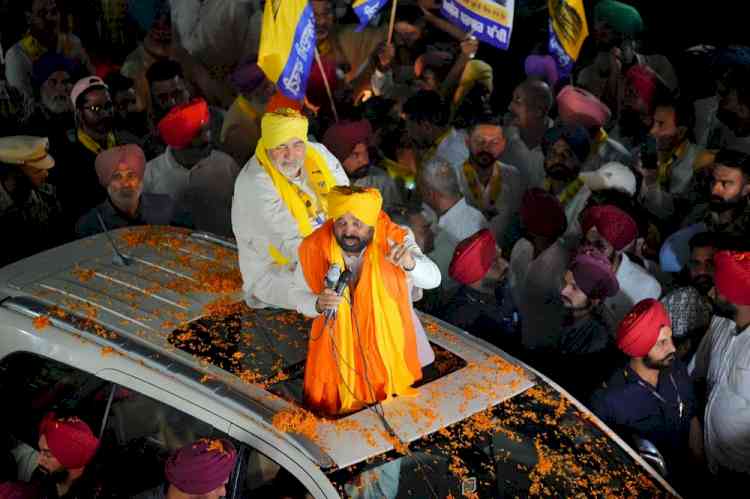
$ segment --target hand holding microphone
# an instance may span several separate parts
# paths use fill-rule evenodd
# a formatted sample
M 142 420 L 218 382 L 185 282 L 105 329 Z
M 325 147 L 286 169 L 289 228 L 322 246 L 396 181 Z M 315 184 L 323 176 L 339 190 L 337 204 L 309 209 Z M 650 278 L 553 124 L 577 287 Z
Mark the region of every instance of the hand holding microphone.
M 351 279 L 352 273 L 348 270 L 341 272 L 337 265 L 333 264 L 328 272 L 324 284 L 326 287 L 318 297 L 316 304 L 316 310 L 325 315 L 327 319 L 335 318 L 338 307 L 343 299 L 343 294 Z

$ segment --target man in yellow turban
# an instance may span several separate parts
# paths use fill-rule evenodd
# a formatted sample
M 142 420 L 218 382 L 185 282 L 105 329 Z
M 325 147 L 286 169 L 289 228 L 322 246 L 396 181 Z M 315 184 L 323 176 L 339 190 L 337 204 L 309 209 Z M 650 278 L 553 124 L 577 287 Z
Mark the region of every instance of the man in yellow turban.
M 307 141 L 308 122 L 305 117 L 290 109 L 282 108 L 265 114 L 261 120 L 261 137 L 256 147 L 254 155 L 243 168 L 236 181 L 232 209 L 232 227 L 237 241 L 246 302 L 252 307 L 260 308 L 268 306 L 295 309 L 294 303 L 289 301 L 289 291 L 298 259 L 298 247 L 302 240 L 328 219 L 326 199 L 328 193 L 335 185 L 348 185 L 347 175 L 337 159 L 323 145 Z
M 411 385 L 422 377 L 421 368 L 435 359 L 423 329 L 413 309 L 410 296 L 412 286 L 427 289 L 440 285 L 440 272 L 435 264 L 421 252 L 411 232 L 393 223 L 382 210 L 382 197 L 377 189 L 352 187 L 335 187 L 328 196 L 329 221 L 306 238 L 299 247 L 299 264 L 291 294 L 297 304 L 298 311 L 315 318 L 310 336 L 304 383 L 305 406 L 319 414 L 330 415 L 348 413 L 372 403 L 412 392 Z M 334 264 L 352 273 L 348 286 L 340 297 L 325 284 L 327 273 Z

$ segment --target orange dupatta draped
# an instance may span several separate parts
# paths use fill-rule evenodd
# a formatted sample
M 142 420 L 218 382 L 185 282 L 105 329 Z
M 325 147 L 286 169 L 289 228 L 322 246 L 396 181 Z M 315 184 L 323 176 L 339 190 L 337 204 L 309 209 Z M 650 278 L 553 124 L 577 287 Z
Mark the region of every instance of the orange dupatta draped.
M 309 342 L 304 381 L 304 394 L 306 407 L 316 412 L 331 415 L 351 412 L 371 403 L 385 399 L 394 394 L 407 394 L 411 385 L 423 377 L 418 356 L 407 281 L 404 271 L 386 260 L 389 240 L 401 245 L 407 232 L 392 222 L 385 213 L 381 212 L 376 226 L 374 239 L 365 252 L 359 280 L 353 292 L 353 313 L 347 300 L 351 300 L 350 289 L 346 290 L 346 298 L 339 307 L 336 320 L 325 324 L 325 317 L 321 315 L 313 323 Z M 309 287 L 316 294 L 322 292 L 324 278 L 331 264 L 336 262 L 343 267 L 343 256 L 333 234 L 333 221 L 329 220 L 301 243 L 299 251 L 300 264 Z

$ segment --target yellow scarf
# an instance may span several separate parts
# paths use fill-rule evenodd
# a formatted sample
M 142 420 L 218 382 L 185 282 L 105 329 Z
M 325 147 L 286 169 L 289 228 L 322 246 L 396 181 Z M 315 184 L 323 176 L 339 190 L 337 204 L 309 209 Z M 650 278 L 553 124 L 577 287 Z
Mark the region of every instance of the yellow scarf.
M 561 193 L 557 195 L 558 199 L 563 206 L 566 206 L 577 194 L 584 184 L 580 178 L 578 178 L 573 181 L 569 183 Z M 547 178 L 544 183 L 544 190 L 551 193 L 551 186 L 552 188 L 551 180 Z
M 590 157 L 598 155 L 602 145 L 606 143 L 608 139 L 608 134 L 603 128 L 599 128 L 596 136 L 592 142 Z
M 494 209 L 495 202 L 501 191 L 502 185 L 502 172 L 500 164 L 496 161 L 493 165 L 493 169 L 489 185 L 489 197 L 485 197 L 485 187 L 480 181 L 479 176 L 474 167 L 468 160 L 463 164 L 463 172 L 476 206 L 480 206 L 483 211 Z
M 426 161 L 430 160 L 434 157 L 437 152 L 437 150 L 444 140 L 449 136 L 451 130 L 450 128 L 439 136 L 435 142 L 435 144 L 428 149 L 424 154 L 422 161 Z
M 657 181 L 659 185 L 666 188 L 668 186 L 671 175 L 672 166 L 675 161 L 683 157 L 687 152 L 689 142 L 685 140 L 673 151 L 667 155 L 663 155 L 659 158 L 657 170 Z
M 391 178 L 395 180 L 402 179 L 406 188 L 410 190 L 414 189 L 416 185 L 415 174 L 411 169 L 397 162 L 387 158 L 383 158 L 382 164 Z
M 237 103 L 240 110 L 252 120 L 256 120 L 258 117 L 258 113 L 251 104 L 242 94 L 237 97 Z
M 77 137 L 80 143 L 85 147 L 92 152 L 97 155 L 104 150 L 99 143 L 87 134 L 81 129 L 77 129 Z M 107 145 L 106 149 L 109 149 L 117 145 L 116 140 L 114 134 L 110 132 L 107 136 Z
M 313 232 L 312 220 L 320 216 L 324 217 L 327 210 L 325 198 L 332 187 L 336 185 L 335 180 L 323 157 L 308 143 L 306 147 L 304 166 L 305 173 L 308 183 L 315 193 L 315 198 L 311 198 L 308 194 L 288 180 L 280 171 L 271 164 L 266 152 L 266 148 L 262 139 L 258 143 L 255 153 L 260 165 L 271 178 L 273 183 L 283 202 L 296 221 L 301 235 L 305 237 Z M 274 244 L 270 244 L 269 252 L 274 261 L 280 265 L 287 265 L 289 261 Z
M 43 55 L 49 50 L 38 42 L 39 41 L 28 32 L 20 41 L 20 45 L 26 55 L 34 62 L 38 60 Z M 57 50 L 67 57 L 71 56 L 73 45 L 71 38 L 63 34 L 59 34 Z

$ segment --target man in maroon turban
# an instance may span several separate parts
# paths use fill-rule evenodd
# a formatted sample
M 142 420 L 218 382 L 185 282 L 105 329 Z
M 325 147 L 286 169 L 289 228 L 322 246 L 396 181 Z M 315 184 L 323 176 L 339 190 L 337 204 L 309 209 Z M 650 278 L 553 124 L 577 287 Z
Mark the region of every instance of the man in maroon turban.
M 630 311 L 620 325 L 616 335 L 616 345 L 629 359 L 623 367 L 616 370 L 604 388 L 595 393 L 591 403 L 594 413 L 627 440 L 634 434 L 653 443 L 665 458 L 669 480 L 680 490 L 679 484 L 690 475 L 690 470 L 702 452 L 702 433 L 697 414 L 697 402 L 692 381 L 684 365 L 676 359 L 669 316 L 664 306 L 656 300 L 648 299 L 640 302 Z
M 41 497 L 53 497 L 57 498 L 72 497 L 77 497 L 89 487 L 84 476 L 87 467 L 94 457 L 99 446 L 99 441 L 85 422 L 76 417 L 59 418 L 53 413 L 48 413 L 40 423 L 38 444 L 39 448 L 38 466 L 32 477 L 32 482 L 39 485 L 42 492 Z
M 165 465 L 166 484 L 139 494 L 136 499 L 218 499 L 227 495 L 226 487 L 237 460 L 237 452 L 232 443 L 224 439 L 214 439 L 204 438 L 177 449 L 169 458 Z

